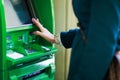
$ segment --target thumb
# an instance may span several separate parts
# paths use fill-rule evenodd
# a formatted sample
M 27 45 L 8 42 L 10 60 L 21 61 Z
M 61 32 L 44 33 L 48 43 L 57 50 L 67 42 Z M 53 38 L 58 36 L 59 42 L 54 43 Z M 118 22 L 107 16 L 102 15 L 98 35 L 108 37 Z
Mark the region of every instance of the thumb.
M 38 35 L 42 36 L 41 35 L 43 34 L 39 31 L 34 31 L 33 34 Z

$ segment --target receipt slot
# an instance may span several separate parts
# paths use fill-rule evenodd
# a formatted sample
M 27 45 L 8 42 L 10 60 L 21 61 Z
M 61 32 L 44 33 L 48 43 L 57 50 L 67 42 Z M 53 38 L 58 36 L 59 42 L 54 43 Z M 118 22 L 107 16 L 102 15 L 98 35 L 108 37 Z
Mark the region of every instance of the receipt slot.
M 32 22 L 31 20 L 34 16 L 34 18 L 38 18 L 41 23 L 52 33 L 54 33 L 54 18 L 53 5 L 53 1 L 51 0 L 0 0 L 0 44 L 0 63 L 1 61 L 0 68 L 0 80 L 54 80 L 55 67 L 54 54 L 55 54 L 57 50 L 54 46 L 54 45 L 48 42 L 39 36 L 31 34 L 35 30 L 39 30 Z

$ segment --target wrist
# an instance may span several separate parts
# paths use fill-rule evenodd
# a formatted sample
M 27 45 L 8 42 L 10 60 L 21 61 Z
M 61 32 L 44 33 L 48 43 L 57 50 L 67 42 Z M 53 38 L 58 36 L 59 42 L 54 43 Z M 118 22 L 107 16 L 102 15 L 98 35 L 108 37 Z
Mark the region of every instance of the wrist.
M 54 35 L 54 43 L 56 44 L 60 44 L 59 36 L 58 35 Z

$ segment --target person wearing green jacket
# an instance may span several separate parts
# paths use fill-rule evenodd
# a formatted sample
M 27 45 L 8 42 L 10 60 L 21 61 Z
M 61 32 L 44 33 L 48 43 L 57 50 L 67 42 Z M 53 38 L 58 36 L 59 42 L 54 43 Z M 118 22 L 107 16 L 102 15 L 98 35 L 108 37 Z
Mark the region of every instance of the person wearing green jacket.
M 40 31 L 35 31 L 34 33 L 35 35 L 39 35 L 46 39 L 48 41 L 52 43 L 59 43 L 59 40 L 65 48 L 72 48 L 70 64 L 68 79 L 69 80 L 104 80 L 106 74 L 115 53 L 117 46 L 118 36 L 120 24 L 120 1 L 118 0 L 72 0 L 72 4 L 75 15 L 77 17 L 78 21 L 78 23 L 75 23 L 81 28 L 70 29 L 69 31 L 63 32 L 60 33 L 60 39 L 57 39 L 57 37 L 50 33 L 46 28 L 41 25 L 39 21 L 34 18 L 32 19 L 33 23 L 37 25 L 39 27 Z

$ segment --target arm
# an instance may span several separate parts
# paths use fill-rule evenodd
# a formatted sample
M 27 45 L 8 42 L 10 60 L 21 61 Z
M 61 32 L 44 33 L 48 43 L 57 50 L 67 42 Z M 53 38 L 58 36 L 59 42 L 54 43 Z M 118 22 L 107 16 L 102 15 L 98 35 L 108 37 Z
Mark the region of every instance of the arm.
M 64 47 L 67 48 L 71 48 L 74 37 L 77 29 L 73 29 L 72 31 L 72 29 L 67 32 L 61 32 L 60 35 L 60 40 L 59 37 L 54 35 L 47 30 L 47 29 L 43 27 L 37 19 L 33 18 L 32 17 L 32 22 L 38 27 L 40 31 L 34 31 L 33 34 L 38 35 L 42 37 L 47 40 L 47 41 L 52 43 L 59 44 L 61 42 Z
M 66 32 L 62 32 L 60 33 L 60 37 L 62 44 L 65 48 L 71 48 L 76 34 L 77 32 L 78 31 L 80 30 L 76 29 L 70 29 L 70 30 Z

